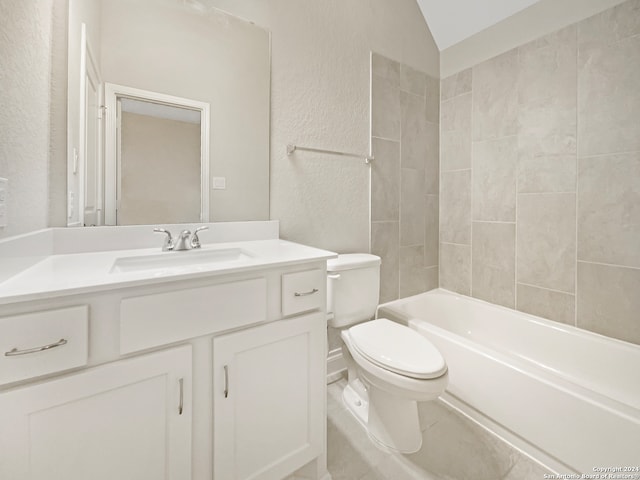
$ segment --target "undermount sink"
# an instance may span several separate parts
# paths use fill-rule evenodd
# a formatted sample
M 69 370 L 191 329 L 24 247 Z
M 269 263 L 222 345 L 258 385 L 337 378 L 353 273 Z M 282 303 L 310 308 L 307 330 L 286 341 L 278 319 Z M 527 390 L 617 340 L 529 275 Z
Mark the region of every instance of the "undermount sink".
M 229 248 L 227 249 L 201 250 L 193 250 L 174 252 L 164 252 L 159 254 L 135 256 L 117 258 L 114 262 L 112 267 L 109 273 L 119 273 L 156 270 L 166 271 L 177 270 L 181 270 L 185 268 L 200 270 L 199 269 L 211 268 L 214 264 L 242 261 L 253 257 L 247 251 L 239 248 Z

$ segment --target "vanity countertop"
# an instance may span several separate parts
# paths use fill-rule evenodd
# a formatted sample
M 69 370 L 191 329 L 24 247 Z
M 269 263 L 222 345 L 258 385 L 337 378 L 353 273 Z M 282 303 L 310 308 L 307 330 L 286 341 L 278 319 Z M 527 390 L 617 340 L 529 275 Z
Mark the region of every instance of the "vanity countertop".
M 317 260 L 324 260 L 337 257 L 336 253 L 278 239 L 206 244 L 201 249 L 178 252 L 162 252 L 158 247 L 94 252 L 50 255 L 22 271 L 0 283 L 0 305 L 77 294 L 81 294 L 120 288 L 156 284 L 212 276 L 228 275 L 277 266 L 284 266 Z

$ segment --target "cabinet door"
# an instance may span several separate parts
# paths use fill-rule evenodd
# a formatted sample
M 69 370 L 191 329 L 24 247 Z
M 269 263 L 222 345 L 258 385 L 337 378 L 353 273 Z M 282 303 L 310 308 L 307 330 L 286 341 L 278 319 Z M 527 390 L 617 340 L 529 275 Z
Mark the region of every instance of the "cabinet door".
M 80 372 L 0 394 L 0 478 L 28 480 L 142 480 L 185 480 L 191 477 L 191 346 L 185 346 L 88 369 Z
M 326 321 L 323 312 L 276 322 L 213 339 L 214 383 L 214 480 L 282 479 L 321 454 L 324 425 L 326 334 Z

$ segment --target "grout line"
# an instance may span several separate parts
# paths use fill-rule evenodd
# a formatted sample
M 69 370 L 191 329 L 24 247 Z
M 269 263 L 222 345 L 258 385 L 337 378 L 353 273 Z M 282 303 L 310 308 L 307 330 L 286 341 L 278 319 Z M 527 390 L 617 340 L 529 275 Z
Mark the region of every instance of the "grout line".
M 438 269 L 438 275 L 437 284 L 440 289 L 441 287 L 441 270 L 442 272 L 441 263 L 442 259 L 441 252 L 441 237 L 442 227 L 441 222 L 442 216 L 441 211 L 443 202 L 441 197 L 442 187 L 442 133 L 442 117 L 443 111 L 442 88 L 442 80 L 439 80 L 439 113 L 438 120 L 439 120 L 438 127 L 438 223 L 437 221 L 438 229 L 438 243 L 437 247 Z
M 516 221 L 511 222 L 505 221 L 494 221 L 476 220 L 472 220 L 472 223 L 478 223 L 497 224 L 507 224 L 511 225 L 516 224 Z M 517 215 L 517 211 L 516 209 L 516 213 Z
M 520 165 L 520 106 L 518 101 L 516 101 L 516 116 L 518 120 L 516 134 L 515 183 L 515 205 L 514 248 L 514 274 L 513 272 L 514 288 L 513 298 L 514 304 L 514 309 L 518 310 L 518 225 L 518 201 Z M 516 93 L 519 101 L 520 93 L 520 74 L 522 70 L 521 68 L 520 47 L 517 50 L 517 72 L 518 78 L 516 82 Z
M 399 223 L 399 221 L 397 220 L 372 220 L 371 223 L 374 224 L 386 224 Z
M 576 51 L 576 96 L 575 127 L 576 148 L 575 171 L 575 219 L 575 253 L 574 276 L 574 287 L 575 291 L 574 304 L 574 326 L 578 328 L 578 229 L 579 231 L 578 220 L 579 204 L 578 200 L 579 184 L 578 180 L 579 176 L 579 159 L 578 155 L 579 149 L 579 137 L 578 132 L 580 131 L 578 123 L 579 121 L 578 109 L 579 101 L 579 94 L 580 82 L 578 81 L 579 69 L 579 58 L 578 33 L 579 27 L 576 27 L 575 31 Z
M 592 159 L 599 158 L 608 157 L 616 155 L 625 155 L 636 154 L 640 153 L 640 150 L 632 150 L 630 151 L 621 151 L 605 153 L 592 155 L 583 155 L 575 154 L 581 159 Z M 576 143 L 577 141 L 577 134 L 576 136 Z M 575 151 L 578 151 L 577 147 Z
M 503 140 L 503 139 L 507 139 L 520 136 L 517 133 L 516 134 L 506 135 L 495 137 L 488 138 L 477 140 L 472 140 L 472 143 L 480 143 L 497 142 Z
M 517 284 L 543 290 L 562 294 L 567 295 L 576 296 L 576 294 L 574 293 L 564 291 L 540 286 L 523 282 L 517 282 Z
M 418 94 L 415 93 L 404 89 L 398 86 L 400 93 L 404 93 L 421 99 L 424 101 L 426 101 L 426 96 Z M 425 87 L 425 92 L 426 90 L 426 85 Z
M 445 245 L 449 245 L 465 247 L 471 247 L 471 244 L 462 244 L 449 242 L 441 241 L 440 243 Z
M 613 264 L 601 262 L 597 262 L 577 259 L 577 263 L 581 263 L 588 264 L 604 266 L 615 268 L 621 268 L 640 271 L 640 267 L 636 267 L 623 265 L 619 264 Z
M 390 139 L 392 138 L 383 137 L 379 136 L 371 135 L 371 138 L 374 139 L 382 140 L 390 142 L 392 142 L 400 144 L 401 142 L 400 140 Z M 373 110 L 373 105 L 372 108 Z
M 441 99 L 441 103 L 444 103 L 462 96 L 473 93 L 472 92 L 472 88 L 471 90 L 456 94 L 452 96 L 445 99 Z M 455 75 L 457 74 L 452 74 Z
M 473 296 L 473 250 L 472 246 L 473 242 L 473 218 L 474 194 L 473 196 L 474 188 L 474 141 L 473 142 L 474 134 L 474 114 L 473 116 L 474 108 L 474 77 L 472 69 L 471 89 L 470 93 L 471 97 L 470 116 L 469 138 L 470 164 L 470 183 L 469 187 L 470 191 L 470 209 L 469 216 L 471 225 L 470 226 L 470 249 L 469 256 L 470 260 L 469 271 L 469 276 L 468 280 L 469 284 L 469 296 Z
M 575 194 L 578 192 L 574 191 L 562 191 L 560 192 L 525 192 L 517 193 L 517 195 L 523 195 L 527 196 L 538 195 L 560 195 Z M 577 178 L 577 173 L 576 176 Z

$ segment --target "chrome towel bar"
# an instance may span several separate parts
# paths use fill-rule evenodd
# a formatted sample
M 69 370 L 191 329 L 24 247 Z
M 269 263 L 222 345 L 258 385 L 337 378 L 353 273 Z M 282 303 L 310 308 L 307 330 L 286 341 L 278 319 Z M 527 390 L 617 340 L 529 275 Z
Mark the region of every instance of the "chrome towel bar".
M 313 152 L 320 153 L 325 153 L 335 155 L 357 158 L 362 158 L 365 160 L 365 164 L 370 164 L 374 160 L 374 156 L 370 155 L 355 154 L 353 153 L 322 149 L 313 148 L 307 147 L 303 147 L 291 144 L 287 145 L 287 155 L 289 156 L 293 154 L 296 150 Z

